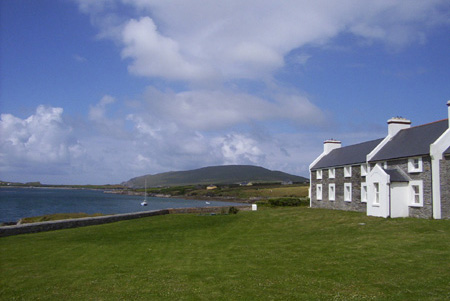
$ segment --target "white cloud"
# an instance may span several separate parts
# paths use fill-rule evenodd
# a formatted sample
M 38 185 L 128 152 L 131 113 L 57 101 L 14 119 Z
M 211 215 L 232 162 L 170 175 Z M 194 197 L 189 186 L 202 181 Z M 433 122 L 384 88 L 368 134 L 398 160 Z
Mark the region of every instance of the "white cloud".
M 148 106 L 146 110 L 155 118 L 161 119 L 161 124 L 156 128 L 160 128 L 164 124 L 174 124 L 194 130 L 218 130 L 241 124 L 281 120 L 301 125 L 321 125 L 324 121 L 324 116 L 321 110 L 311 103 L 307 98 L 291 92 L 278 92 L 268 93 L 270 98 L 263 98 L 244 93 L 225 90 L 199 90 L 176 93 L 170 92 L 164 93 L 152 87 L 147 90 L 145 97 Z M 153 128 L 153 132 L 157 129 Z
M 21 119 L 9 114 L 1 114 L 0 129 L 1 136 L 0 141 L 0 167 L 2 171 L 13 171 L 17 168 L 29 167 L 30 171 L 35 172 L 40 168 L 44 172 L 55 173 L 57 169 L 64 173 L 64 167 L 69 165 L 71 158 L 80 156 L 83 152 L 82 146 L 76 141 L 72 135 L 72 129 L 64 123 L 62 117 L 63 109 L 43 106 L 39 106 L 36 111 L 35 114 L 25 119 Z
M 106 118 L 105 114 L 106 110 L 106 106 L 115 102 L 115 100 L 112 96 L 106 95 L 95 105 L 94 106 L 90 105 L 89 115 L 89 119 L 95 121 L 100 122 Z
M 246 164 L 261 165 L 264 161 L 264 154 L 260 148 L 258 147 L 258 143 L 254 140 L 241 134 L 229 134 L 222 137 L 218 137 L 213 139 L 212 143 L 220 149 L 221 154 L 223 157 L 223 164 Z
M 192 63 L 183 58 L 178 43 L 174 40 L 170 38 L 162 36 L 157 30 L 156 26 L 151 18 L 144 17 L 139 20 L 132 19 L 124 26 L 122 40 L 124 44 L 124 48 L 122 52 L 122 57 L 132 59 L 132 63 L 129 67 L 130 72 L 138 75 L 160 77 L 171 79 L 195 80 L 203 78 L 207 76 L 207 72 L 195 63 Z
M 189 82 L 213 78 L 226 80 L 239 78 L 260 79 L 270 78 L 275 71 L 284 66 L 284 58 L 292 51 L 307 45 L 318 46 L 328 43 L 342 33 L 350 33 L 368 42 L 380 41 L 391 47 L 400 47 L 413 42 L 423 42 L 427 27 L 440 22 L 448 22 L 444 12 L 439 9 L 446 2 L 442 0 L 424 1 L 383 0 L 371 1 L 352 0 L 336 1 L 321 0 L 317 1 L 300 1 L 296 0 L 276 2 L 269 0 L 231 0 L 227 1 L 183 0 L 168 1 L 140 0 L 104 1 L 94 5 L 87 0 L 79 0 L 80 10 L 98 16 L 102 10 L 108 22 L 102 22 L 102 31 L 116 31 L 118 25 L 123 28 L 118 38 L 123 45 L 122 56 L 131 59 L 129 69 L 132 73 L 143 76 L 160 77 L 171 80 L 184 80 Z M 133 17 L 124 22 L 122 5 L 133 8 L 140 18 Z M 122 15 L 114 19 L 120 24 L 111 24 L 113 14 Z

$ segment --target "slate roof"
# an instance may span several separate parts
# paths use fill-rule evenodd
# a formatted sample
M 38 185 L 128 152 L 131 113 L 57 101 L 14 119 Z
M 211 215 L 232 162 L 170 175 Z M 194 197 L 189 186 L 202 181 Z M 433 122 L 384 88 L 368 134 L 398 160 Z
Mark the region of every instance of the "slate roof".
M 450 147 L 443 153 L 446 155 L 450 155 Z
M 417 156 L 429 154 L 430 150 L 430 145 L 436 141 L 448 128 L 448 119 L 443 120 L 423 125 L 413 127 L 399 131 L 382 149 L 378 151 L 371 161 L 382 161 L 391 159 Z
M 386 169 L 385 171 L 389 176 L 390 174 L 390 182 L 408 182 L 412 179 L 409 178 L 409 176 L 397 169 Z
M 339 148 L 333 150 L 328 154 L 321 158 L 311 169 L 320 169 L 322 168 L 339 166 L 357 164 L 365 163 L 367 154 L 371 152 L 383 139 L 374 140 L 362 143 Z

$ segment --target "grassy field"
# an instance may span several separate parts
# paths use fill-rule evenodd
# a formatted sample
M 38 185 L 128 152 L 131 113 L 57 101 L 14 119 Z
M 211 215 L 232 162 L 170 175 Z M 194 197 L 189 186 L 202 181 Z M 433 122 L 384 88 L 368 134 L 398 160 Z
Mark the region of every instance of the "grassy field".
M 297 197 L 304 197 L 308 196 L 308 191 L 309 185 L 302 184 L 294 185 L 285 185 L 276 184 L 272 185 L 239 186 L 219 186 L 216 190 L 197 189 L 192 186 L 188 187 L 174 187 L 167 189 L 158 189 L 158 188 L 148 191 L 155 192 L 159 192 L 173 194 L 178 194 L 190 196 L 202 196 L 225 197 L 231 197 L 240 199 L 259 198 Z
M 0 238 L 0 300 L 279 300 L 439 300 L 450 299 L 450 220 L 398 219 L 387 219 L 368 217 L 360 213 L 294 207 L 290 208 L 265 208 L 256 212 L 240 212 L 236 215 L 170 215 L 139 219 L 97 226 Z

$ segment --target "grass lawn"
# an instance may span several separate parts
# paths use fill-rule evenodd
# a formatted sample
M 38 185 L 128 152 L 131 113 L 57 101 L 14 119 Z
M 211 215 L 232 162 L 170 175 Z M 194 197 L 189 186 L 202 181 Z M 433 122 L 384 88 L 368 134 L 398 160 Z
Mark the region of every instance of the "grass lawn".
M 291 208 L 265 208 L 256 212 L 240 212 L 236 215 L 201 216 L 197 215 L 167 215 L 120 222 L 97 226 L 0 238 L 0 300 L 7 300 L 241 300 L 437 300 L 450 299 L 450 220 L 398 219 L 387 219 L 368 217 L 361 213 L 295 207 Z

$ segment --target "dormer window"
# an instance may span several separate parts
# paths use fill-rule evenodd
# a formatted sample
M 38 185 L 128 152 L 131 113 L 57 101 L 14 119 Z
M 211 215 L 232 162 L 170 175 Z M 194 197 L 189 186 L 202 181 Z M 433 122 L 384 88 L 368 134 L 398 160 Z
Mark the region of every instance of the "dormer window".
M 317 170 L 316 173 L 316 179 L 322 179 L 322 170 Z
M 366 163 L 362 164 L 361 165 L 361 176 L 367 176 L 368 171 L 368 167 Z
M 344 166 L 344 177 L 351 177 L 352 173 L 352 169 L 351 166 Z
M 422 172 L 423 168 L 423 164 L 422 159 L 421 157 L 413 157 L 415 158 L 410 158 L 408 161 L 408 171 L 409 173 L 413 173 Z
M 335 168 L 330 168 L 328 171 L 328 175 L 330 179 L 335 178 Z

